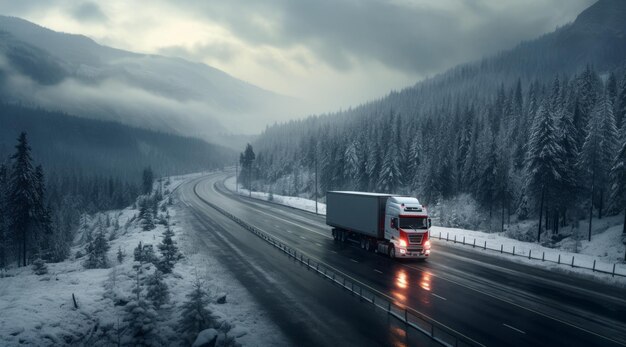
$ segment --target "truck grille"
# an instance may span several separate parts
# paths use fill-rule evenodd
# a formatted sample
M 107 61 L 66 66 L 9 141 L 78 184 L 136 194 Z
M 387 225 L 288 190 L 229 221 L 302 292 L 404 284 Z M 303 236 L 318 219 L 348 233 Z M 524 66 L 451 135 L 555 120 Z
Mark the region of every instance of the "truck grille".
M 422 242 L 423 234 L 408 234 L 409 242 L 409 243 L 414 244 L 421 244 Z

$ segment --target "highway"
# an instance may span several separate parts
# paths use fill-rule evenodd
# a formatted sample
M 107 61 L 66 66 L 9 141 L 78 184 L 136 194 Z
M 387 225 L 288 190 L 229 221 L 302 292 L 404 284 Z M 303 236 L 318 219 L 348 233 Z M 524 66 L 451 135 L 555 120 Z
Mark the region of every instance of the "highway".
M 323 217 L 291 208 L 234 195 L 222 186 L 227 173 L 216 173 L 184 183 L 178 191 L 179 200 L 194 218 L 197 243 L 223 256 L 224 262 L 264 308 L 294 345 L 417 346 L 438 344 L 367 304 L 315 273 L 308 270 L 211 207 L 205 201 L 215 204 L 253 226 L 280 239 L 298 251 L 335 269 L 401 304 L 421 312 L 479 345 L 494 346 L 626 346 L 626 295 L 625 290 L 565 274 L 552 272 L 435 242 L 431 258 L 427 262 L 393 261 L 381 255 L 364 251 L 352 244 L 344 245 L 334 242 Z

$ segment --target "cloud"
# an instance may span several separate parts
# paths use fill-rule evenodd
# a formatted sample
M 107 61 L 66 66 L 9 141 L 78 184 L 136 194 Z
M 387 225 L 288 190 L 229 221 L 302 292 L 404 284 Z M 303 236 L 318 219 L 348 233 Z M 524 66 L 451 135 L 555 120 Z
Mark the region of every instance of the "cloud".
M 102 23 L 106 23 L 108 20 L 107 16 L 106 16 L 98 5 L 92 2 L 86 2 L 74 6 L 71 10 L 71 14 L 73 18 L 80 22 Z
M 233 32 L 235 36 L 251 45 L 266 45 L 287 49 L 302 44 L 320 61 L 338 70 L 348 70 L 358 62 L 375 61 L 392 68 L 422 75 L 440 71 L 461 62 L 472 60 L 513 46 L 522 40 L 531 39 L 573 19 L 578 12 L 594 0 L 532 0 L 528 1 L 444 0 L 434 2 L 422 0 L 406 1 L 390 1 L 326 0 L 306 1 L 272 0 L 257 2 L 242 0 L 233 0 L 226 2 L 176 1 L 181 6 L 192 8 L 194 15 L 219 23 Z
M 237 48 L 231 44 L 226 42 L 220 43 L 197 43 L 189 47 L 181 45 L 167 46 L 158 49 L 158 53 L 167 56 L 172 56 L 184 58 L 194 61 L 202 61 L 208 58 L 211 58 L 219 61 L 226 62 L 233 60 L 237 53 Z

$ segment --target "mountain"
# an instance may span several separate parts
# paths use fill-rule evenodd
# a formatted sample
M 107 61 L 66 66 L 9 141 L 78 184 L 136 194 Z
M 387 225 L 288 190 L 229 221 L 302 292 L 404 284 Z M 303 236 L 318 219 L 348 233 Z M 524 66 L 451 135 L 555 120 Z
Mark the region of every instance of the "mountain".
M 17 136 L 23 131 L 27 132 L 35 161 L 46 169 L 47 173 L 64 176 L 78 173 L 87 176 L 114 177 L 133 182 L 137 181 L 143 168 L 151 166 L 158 175 L 170 175 L 194 172 L 211 168 L 218 168 L 231 163 L 236 156 L 233 150 L 197 139 L 132 127 L 115 122 L 87 119 L 15 104 L 0 103 L 0 163 L 13 154 Z
M 513 49 L 476 62 L 465 64 L 378 100 L 344 111 L 281 124 L 268 128 L 253 144 L 259 176 L 256 185 L 282 194 L 311 196 L 315 190 L 314 171 L 319 173 L 318 182 L 322 198 L 327 190 L 363 190 L 417 195 L 431 207 L 439 219 L 451 226 L 493 230 L 492 218 L 502 218 L 501 227 L 512 216 L 522 219 L 534 216 L 543 205 L 546 224 L 553 229 L 581 218 L 581 206 L 588 206 L 592 194 L 595 209 L 601 216 L 609 206 L 622 206 L 613 199 L 620 196 L 613 188 L 619 186 L 612 168 L 626 131 L 626 1 L 600 0 L 580 14 L 575 21 L 535 40 L 521 43 Z M 456 225 L 461 215 L 476 215 L 477 225 Z M 532 241 L 536 236 L 529 234 L 519 236 Z
M 156 55 L 139 54 L 103 46 L 84 36 L 56 32 L 18 18 L 0 16 L 0 100 L 7 102 L 18 102 L 66 112 L 84 117 L 117 121 L 130 125 L 204 138 L 214 142 L 219 140 L 215 135 L 246 134 L 255 133 L 264 128 L 266 124 L 280 119 L 297 104 L 296 100 L 278 95 L 237 79 L 205 64 Z

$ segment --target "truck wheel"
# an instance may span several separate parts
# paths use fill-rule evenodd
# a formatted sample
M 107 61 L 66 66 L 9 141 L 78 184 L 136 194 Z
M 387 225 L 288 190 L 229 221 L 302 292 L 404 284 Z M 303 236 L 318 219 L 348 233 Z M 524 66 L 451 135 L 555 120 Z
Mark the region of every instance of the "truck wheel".
M 371 252 L 372 246 L 371 242 L 370 240 L 366 240 L 365 243 L 365 250 L 369 252 L 370 250 Z
M 366 240 L 365 238 L 361 238 L 360 241 L 360 245 L 361 249 L 365 249 L 365 245 L 367 241 Z
M 393 259 L 394 257 L 395 259 L 395 248 L 394 246 L 390 246 L 389 253 L 389 257 Z
M 338 233 L 336 229 L 332 229 L 332 235 L 334 240 L 336 241 L 338 240 L 338 236 L 337 233 Z
M 346 240 L 346 232 L 343 230 L 341 230 L 340 233 L 340 242 L 344 243 Z

